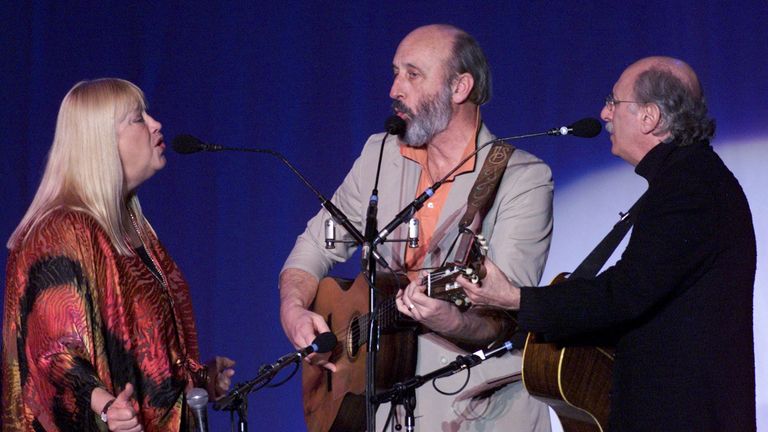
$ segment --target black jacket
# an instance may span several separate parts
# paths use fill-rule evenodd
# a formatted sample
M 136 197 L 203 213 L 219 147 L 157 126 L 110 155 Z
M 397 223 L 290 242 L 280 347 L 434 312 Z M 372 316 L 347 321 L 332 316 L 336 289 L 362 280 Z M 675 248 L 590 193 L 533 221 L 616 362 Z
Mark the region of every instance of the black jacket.
M 519 322 L 523 329 L 541 333 L 554 340 L 611 331 L 617 334 L 609 430 L 621 431 L 755 431 L 755 389 L 753 335 L 753 294 L 756 259 L 756 246 L 751 214 L 741 186 L 707 142 L 681 147 L 672 142 L 659 144 L 646 155 L 636 168 L 636 172 L 648 180 L 649 188 L 639 208 L 630 241 L 620 260 L 594 279 L 577 279 L 544 288 L 522 288 Z

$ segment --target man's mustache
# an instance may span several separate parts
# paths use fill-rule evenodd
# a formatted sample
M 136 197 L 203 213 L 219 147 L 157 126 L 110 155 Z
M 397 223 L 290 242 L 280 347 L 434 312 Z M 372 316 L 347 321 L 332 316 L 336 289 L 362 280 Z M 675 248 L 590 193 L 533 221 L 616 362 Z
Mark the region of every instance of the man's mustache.
M 401 101 L 399 100 L 395 100 L 392 104 L 392 108 L 395 112 L 399 112 L 407 115 L 412 118 L 413 116 L 413 111 L 408 107 Z

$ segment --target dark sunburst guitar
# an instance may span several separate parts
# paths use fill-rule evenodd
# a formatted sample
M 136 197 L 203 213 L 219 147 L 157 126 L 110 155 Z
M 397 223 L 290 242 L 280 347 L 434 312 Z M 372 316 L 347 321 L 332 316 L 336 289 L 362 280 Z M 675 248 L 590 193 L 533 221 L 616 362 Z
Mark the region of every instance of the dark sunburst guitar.
M 330 328 L 340 341 L 329 357 L 338 369 L 335 373 L 304 362 L 302 368 L 302 387 L 304 414 L 308 430 L 312 432 L 343 431 L 361 431 L 365 429 L 365 384 L 369 313 L 367 282 L 362 274 L 354 280 L 327 277 L 320 281 L 312 310 L 325 318 Z M 377 391 L 388 389 L 396 383 L 414 376 L 416 363 L 417 326 L 400 314 L 395 305 L 395 295 L 399 289 L 407 286 L 408 280 L 403 276 L 394 277 L 386 274 L 379 274 L 377 280 L 377 316 L 382 332 L 377 360 L 376 381 Z M 469 304 L 455 278 L 462 274 L 472 278 L 481 278 L 485 272 L 482 263 L 487 249 L 483 237 L 467 232 L 461 234 L 454 260 L 449 264 L 431 273 L 421 281 L 427 286 L 427 296 L 452 302 L 461 308 Z
M 610 395 L 614 353 L 613 348 L 584 345 L 562 345 L 544 342 L 536 333 L 528 333 L 524 351 L 522 372 L 524 385 L 530 394 L 548 404 L 556 412 L 565 432 L 606 432 L 610 407 Z M 557 276 L 552 284 L 559 283 L 567 277 L 567 272 Z

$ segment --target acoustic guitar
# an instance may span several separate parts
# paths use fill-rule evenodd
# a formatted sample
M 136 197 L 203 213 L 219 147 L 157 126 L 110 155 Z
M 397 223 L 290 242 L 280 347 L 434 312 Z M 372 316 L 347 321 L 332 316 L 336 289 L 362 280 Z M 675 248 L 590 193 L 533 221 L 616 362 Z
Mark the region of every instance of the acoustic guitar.
M 529 332 L 523 354 L 522 376 L 525 387 L 530 394 L 546 403 L 556 412 L 565 432 L 601 432 L 607 430 L 608 419 L 610 408 L 610 395 L 614 353 L 613 348 L 574 344 L 562 345 L 544 342 L 540 336 Z M 552 284 L 562 282 L 568 274 L 564 273 L 556 277 Z
M 361 431 L 365 429 L 365 385 L 368 333 L 370 314 L 368 306 L 368 288 L 366 278 L 361 274 L 354 280 L 327 277 L 320 281 L 312 310 L 325 318 L 331 331 L 336 335 L 339 342 L 331 354 L 330 361 L 336 364 L 337 372 L 333 373 L 324 368 L 303 362 L 302 371 L 302 389 L 305 421 L 310 432 L 344 431 Z M 378 392 L 415 375 L 418 325 L 400 314 L 395 305 L 395 294 L 410 283 L 404 275 L 394 276 L 382 273 L 377 276 L 377 318 L 381 329 L 380 348 L 378 352 L 375 384 Z M 461 274 L 480 279 L 485 273 L 482 263 L 487 250 L 484 239 L 468 231 L 461 234 L 453 261 L 424 277 L 422 283 L 427 286 L 427 296 L 451 302 L 460 307 L 468 307 L 469 303 L 455 279 Z

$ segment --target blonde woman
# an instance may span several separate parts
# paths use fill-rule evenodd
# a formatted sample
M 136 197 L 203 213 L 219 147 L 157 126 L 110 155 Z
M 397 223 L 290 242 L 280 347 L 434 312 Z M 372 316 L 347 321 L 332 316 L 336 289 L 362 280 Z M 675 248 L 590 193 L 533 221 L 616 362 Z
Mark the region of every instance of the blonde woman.
M 3 331 L 2 383 L 3 393 L 3 429 L 16 431 L 49 430 L 176 431 L 190 428 L 184 393 L 191 387 L 206 387 L 212 400 L 223 395 L 228 390 L 235 363 L 223 356 L 201 366 L 188 285 L 142 213 L 136 193 L 138 187 L 166 164 L 161 124 L 147 113 L 143 91 L 128 81 L 108 78 L 77 83 L 66 95 L 60 107 L 54 139 L 40 186 L 26 214 L 8 241 L 9 250 Z

